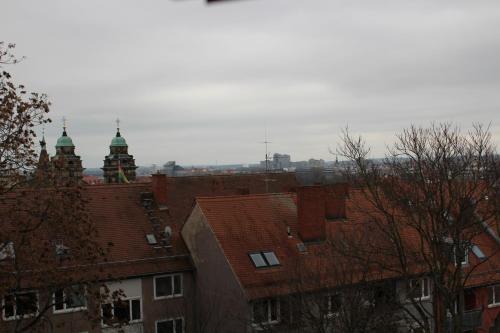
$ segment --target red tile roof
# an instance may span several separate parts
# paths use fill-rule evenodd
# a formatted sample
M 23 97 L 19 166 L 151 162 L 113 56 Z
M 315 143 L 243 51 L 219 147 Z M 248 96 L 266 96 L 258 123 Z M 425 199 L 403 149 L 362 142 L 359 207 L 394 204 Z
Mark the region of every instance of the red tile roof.
M 253 174 L 219 175 L 190 176 L 186 177 L 167 177 L 167 205 L 169 209 L 170 218 L 176 222 L 183 223 L 190 213 L 195 203 L 195 198 L 202 196 L 228 196 L 232 195 L 283 192 L 288 192 L 293 190 L 298 184 L 294 173 L 271 173 L 269 174 L 259 173 Z
M 131 184 L 117 185 L 110 184 L 84 187 L 83 195 L 88 201 L 86 207 L 98 230 L 100 243 L 104 246 L 109 242 L 113 242 L 107 260 L 112 271 L 119 272 L 122 277 L 128 275 L 139 275 L 157 272 L 164 272 L 191 269 L 187 249 L 179 234 L 180 225 L 171 221 L 167 224 L 173 229 L 172 247 L 168 249 L 155 247 L 147 243 L 146 234 L 154 233 L 153 226 L 141 202 L 141 193 L 151 192 L 151 184 Z M 163 230 L 168 220 L 167 212 L 156 209 L 153 214 L 162 222 L 159 230 Z M 179 256 L 184 256 L 184 260 L 180 260 Z M 163 263 L 160 268 L 157 263 Z M 170 261 L 167 257 L 171 257 Z
M 339 235 L 348 234 L 355 234 L 362 239 L 369 239 L 377 236 L 368 215 L 359 209 L 359 205 L 369 205 L 360 190 L 352 189 L 346 202 L 346 219 L 326 220 L 327 242 L 307 243 L 307 253 L 300 253 L 296 245 L 302 242 L 297 232 L 297 210 L 295 193 L 288 193 L 219 197 L 198 197 L 197 202 L 220 245 L 229 263 L 250 299 L 290 293 L 298 289 L 313 289 L 329 287 L 346 283 L 354 283 L 362 279 L 380 279 L 394 277 L 396 273 L 391 273 L 373 266 L 368 269 L 356 265 L 347 258 L 333 252 L 328 242 L 339 241 Z M 490 261 L 478 267 L 475 275 L 471 278 L 470 283 L 479 284 L 488 283 L 492 277 L 492 271 L 498 282 L 499 258 Z M 255 268 L 249 256 L 250 252 L 270 250 L 275 252 L 281 264 L 277 267 Z M 489 236 L 482 234 L 475 241 L 486 253 L 494 253 L 491 249 L 498 249 L 498 244 Z M 410 244 L 418 244 L 418 233 L 409 230 L 404 232 L 404 238 Z M 380 255 L 380 260 L 391 260 L 384 254 L 373 254 Z M 291 238 L 286 233 L 289 226 Z
M 106 249 L 111 242 L 110 251 L 106 262 L 101 264 L 103 269 L 102 276 L 106 278 L 110 277 L 119 278 L 163 272 L 182 271 L 193 269 L 188 252 L 179 232 L 183 222 L 191 210 L 197 195 L 225 195 L 246 192 L 264 192 L 266 188 L 265 178 L 271 178 L 268 187 L 275 191 L 285 188 L 291 189 L 295 184 L 295 176 L 291 174 L 279 174 L 269 177 L 263 174 L 254 175 L 206 176 L 176 178 L 168 177 L 166 191 L 168 210 L 161 210 L 154 206 L 154 215 L 161 221 L 159 230 L 163 230 L 165 225 L 169 225 L 172 229 L 172 247 L 168 249 L 163 248 L 159 249 L 147 243 L 146 234 L 154 233 L 152 224 L 141 201 L 141 193 L 152 193 L 152 182 L 121 184 L 102 184 L 82 187 L 82 195 L 86 202 L 86 208 L 98 231 L 97 241 Z M 7 210 L 16 193 L 10 193 L 8 201 L 0 200 L 0 211 Z M 71 267 L 80 267 L 74 263 L 67 263 Z M 35 193 L 37 189 L 26 190 Z

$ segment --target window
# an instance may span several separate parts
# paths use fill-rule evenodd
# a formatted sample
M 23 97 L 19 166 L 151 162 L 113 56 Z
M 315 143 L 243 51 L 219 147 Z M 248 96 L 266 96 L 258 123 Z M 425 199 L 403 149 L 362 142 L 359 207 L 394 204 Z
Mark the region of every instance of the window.
M 184 331 L 184 319 L 181 317 L 179 318 L 162 320 L 156 321 L 156 333 L 183 333 Z
M 8 295 L 4 297 L 3 302 L 3 317 L 5 320 L 14 319 L 35 315 L 38 310 L 38 296 L 37 292 L 32 291 L 30 292 L 26 292 Z
M 341 294 L 330 294 L 332 295 L 327 295 L 325 298 L 325 304 L 324 306 L 327 316 L 334 316 L 338 315 L 341 307 L 342 302 L 342 298 Z
M 459 249 L 458 252 L 456 248 L 454 248 L 455 264 L 456 265 L 458 265 L 458 262 L 460 262 L 462 267 L 463 266 L 468 265 L 468 247 L 464 247 L 463 249 Z
M 409 281 L 408 295 L 408 299 L 421 300 L 425 300 L 430 298 L 429 279 L 427 278 L 422 278 L 418 279 L 413 279 Z
M 498 306 L 500 305 L 500 285 L 495 285 L 488 288 L 488 305 L 489 307 Z
M 253 303 L 252 312 L 253 316 L 252 321 L 254 325 L 271 324 L 278 323 L 280 320 L 280 304 L 278 299 L 272 298 L 274 299 L 268 299 L 256 301 Z
M 11 259 L 15 258 L 15 253 L 14 246 L 13 242 L 9 241 L 9 242 L 0 243 L 0 260 Z
M 273 251 L 261 251 L 263 252 L 258 252 L 250 253 L 249 255 L 253 263 L 256 268 L 269 267 L 277 266 L 281 264 L 280 263 L 277 257 Z
M 469 249 L 472 247 L 470 243 L 465 241 L 456 242 L 460 244 L 457 245 L 452 238 L 446 237 L 444 240 L 444 246 L 446 253 L 449 257 L 450 261 L 456 265 L 460 262 L 462 266 L 468 265 L 468 259 Z M 478 250 L 481 252 L 483 251 Z
M 86 309 L 86 305 L 85 292 L 82 286 L 75 285 L 64 289 L 59 290 L 54 293 L 54 313 L 59 313 L 76 311 Z
M 486 259 L 486 256 L 481 249 L 477 245 L 473 245 L 471 249 L 474 254 L 478 259 L 482 260 Z
M 155 299 L 171 298 L 174 297 L 182 296 L 183 292 L 182 281 L 182 274 L 173 274 L 171 275 L 167 275 L 155 277 L 154 280 Z
M 141 302 L 141 298 L 132 298 L 128 299 L 121 299 L 111 303 L 101 304 L 102 317 L 102 321 L 103 325 L 111 326 L 118 323 L 123 324 L 136 322 L 142 320 Z
M 153 245 L 157 244 L 157 242 L 156 238 L 154 234 L 146 234 L 147 241 L 149 245 Z

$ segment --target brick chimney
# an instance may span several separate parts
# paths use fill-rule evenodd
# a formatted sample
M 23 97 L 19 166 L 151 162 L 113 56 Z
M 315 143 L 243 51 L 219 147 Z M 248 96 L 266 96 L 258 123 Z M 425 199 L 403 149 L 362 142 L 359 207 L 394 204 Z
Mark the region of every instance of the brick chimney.
M 346 201 L 348 194 L 349 187 L 347 183 L 336 183 L 325 187 L 325 217 L 328 219 L 335 219 L 346 218 Z
M 152 174 L 152 189 L 154 197 L 156 203 L 159 207 L 161 206 L 166 207 L 167 205 L 167 178 L 166 174 L 160 173 L 155 173 L 157 174 Z
M 305 242 L 324 240 L 326 236 L 325 211 L 325 192 L 323 186 L 305 186 L 297 188 L 297 200 L 298 222 L 298 232 L 301 239 Z

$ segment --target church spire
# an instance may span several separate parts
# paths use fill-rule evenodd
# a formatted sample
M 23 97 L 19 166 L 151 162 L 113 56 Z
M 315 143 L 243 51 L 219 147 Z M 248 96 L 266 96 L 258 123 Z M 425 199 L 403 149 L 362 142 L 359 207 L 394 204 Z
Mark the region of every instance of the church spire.
M 46 143 L 44 135 L 45 129 L 43 126 L 42 133 L 42 139 L 43 140 L 39 141 L 41 148 L 42 151 L 46 151 Z
M 120 130 L 120 120 L 118 117 L 116 120 L 117 130 L 116 137 L 121 137 Z
M 104 177 L 105 183 L 119 183 L 120 179 L 119 174 L 122 173 L 124 177 L 130 181 L 134 181 L 136 177 L 135 171 L 137 168 L 133 156 L 128 153 L 128 146 L 124 137 L 121 136 L 120 129 L 120 119 L 116 118 L 116 135 L 112 139 L 110 146 L 110 151 L 109 155 L 105 156 L 104 165 L 102 169 L 104 170 Z
M 83 169 L 80 157 L 75 154 L 75 146 L 71 138 L 67 134 L 67 122 L 64 116 L 62 120 L 63 124 L 63 133 L 58 139 L 55 147 L 56 149 L 56 154 L 50 159 L 57 179 L 61 184 L 78 183 L 82 178 Z

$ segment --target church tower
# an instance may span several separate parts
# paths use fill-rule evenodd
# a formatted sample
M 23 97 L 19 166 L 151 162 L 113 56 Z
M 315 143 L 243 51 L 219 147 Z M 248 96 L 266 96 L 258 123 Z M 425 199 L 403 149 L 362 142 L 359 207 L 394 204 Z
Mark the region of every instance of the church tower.
M 119 120 L 117 120 L 117 131 L 116 135 L 112 140 L 110 146 L 110 155 L 105 156 L 104 165 L 102 169 L 104 172 L 104 183 L 124 183 L 136 180 L 136 174 L 135 170 L 137 169 L 133 156 L 128 154 L 128 146 L 125 140 L 121 135 L 119 125 Z
M 79 183 L 82 179 L 83 168 L 80 156 L 75 155 L 75 147 L 71 139 L 67 134 L 66 129 L 66 125 L 64 122 L 62 136 L 58 139 L 55 147 L 56 149 L 56 155 L 51 158 L 51 162 L 55 178 L 59 184 L 66 185 Z
M 41 149 L 40 153 L 39 158 L 35 172 L 35 178 L 38 182 L 42 182 L 47 181 L 50 179 L 51 175 L 51 168 L 50 161 L 48 153 L 46 149 L 46 144 L 45 139 L 43 134 L 41 142 L 40 143 Z

